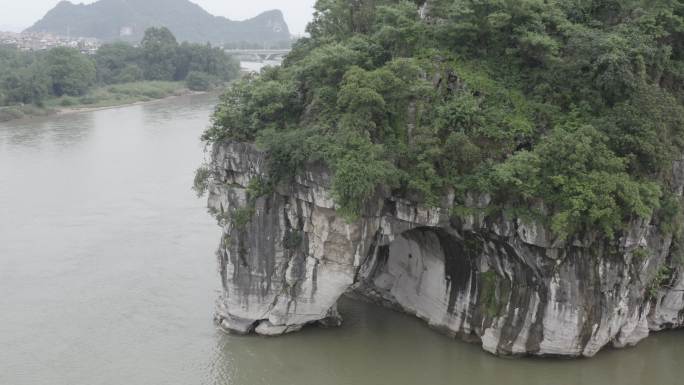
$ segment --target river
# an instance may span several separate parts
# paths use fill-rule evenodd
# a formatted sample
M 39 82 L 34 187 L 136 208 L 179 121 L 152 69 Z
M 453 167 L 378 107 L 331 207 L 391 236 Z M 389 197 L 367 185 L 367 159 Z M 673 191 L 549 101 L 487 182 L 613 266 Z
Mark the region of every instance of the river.
M 257 62 L 241 61 L 241 68 L 243 72 L 259 73 L 264 67 L 271 66 L 279 66 L 283 62 L 280 60 L 271 60 L 269 61 Z
M 592 360 L 500 359 L 485 353 L 476 346 L 443 337 L 416 319 L 370 305 L 343 299 L 340 306 L 346 323 L 338 329 L 309 328 L 300 333 L 277 338 L 230 336 L 217 331 L 212 322 L 213 305 L 219 289 L 214 254 L 221 231 L 191 190 L 194 170 L 206 157 L 198 138 L 207 124 L 217 96 L 209 94 L 182 97 L 141 105 L 0 124 L 0 385 L 384 385 L 500 384 L 513 385 L 678 385 L 684 383 L 684 331 L 657 334 L 633 349 L 604 351 Z

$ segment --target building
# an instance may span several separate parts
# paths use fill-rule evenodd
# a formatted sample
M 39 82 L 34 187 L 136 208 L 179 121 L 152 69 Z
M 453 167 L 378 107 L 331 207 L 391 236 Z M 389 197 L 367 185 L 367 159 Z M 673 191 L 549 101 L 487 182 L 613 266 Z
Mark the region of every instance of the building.
M 73 38 L 53 35 L 46 33 L 22 33 L 0 32 L 0 45 L 14 46 L 23 51 L 35 51 L 46 50 L 58 47 L 68 47 L 78 49 L 85 54 L 94 54 L 101 44 L 97 39 L 87 38 Z

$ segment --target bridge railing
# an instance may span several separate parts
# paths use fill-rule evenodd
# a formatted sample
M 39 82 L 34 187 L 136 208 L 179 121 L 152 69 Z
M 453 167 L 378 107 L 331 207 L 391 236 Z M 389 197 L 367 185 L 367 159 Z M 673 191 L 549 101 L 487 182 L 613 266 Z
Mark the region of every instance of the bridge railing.
M 238 58 L 244 61 L 254 61 L 261 62 L 271 60 L 282 60 L 292 50 L 288 49 L 226 49 L 225 52 L 230 55 Z

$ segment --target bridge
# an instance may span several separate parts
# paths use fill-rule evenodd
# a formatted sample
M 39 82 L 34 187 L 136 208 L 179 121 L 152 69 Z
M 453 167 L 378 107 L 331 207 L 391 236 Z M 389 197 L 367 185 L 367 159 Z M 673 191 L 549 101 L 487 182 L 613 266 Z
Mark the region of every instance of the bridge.
M 260 62 L 269 61 L 282 61 L 287 54 L 292 50 L 289 49 L 228 49 L 224 51 L 230 55 L 235 57 L 242 61 Z

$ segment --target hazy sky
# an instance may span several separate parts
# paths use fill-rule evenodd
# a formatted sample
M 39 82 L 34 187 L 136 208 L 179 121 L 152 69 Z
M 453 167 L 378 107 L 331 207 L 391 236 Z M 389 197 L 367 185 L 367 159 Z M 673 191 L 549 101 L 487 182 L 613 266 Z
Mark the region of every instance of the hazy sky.
M 235 20 L 240 20 L 252 17 L 264 11 L 274 9 L 282 9 L 292 33 L 297 34 L 304 33 L 306 25 L 310 20 L 313 12 L 312 7 L 316 0 L 191 0 L 201 6 L 214 15 L 223 16 Z M 46 12 L 57 4 L 60 0 L 0 0 L 0 30 L 6 30 L 19 31 L 31 25 L 43 16 Z M 92 3 L 96 0 L 72 0 L 73 3 Z

